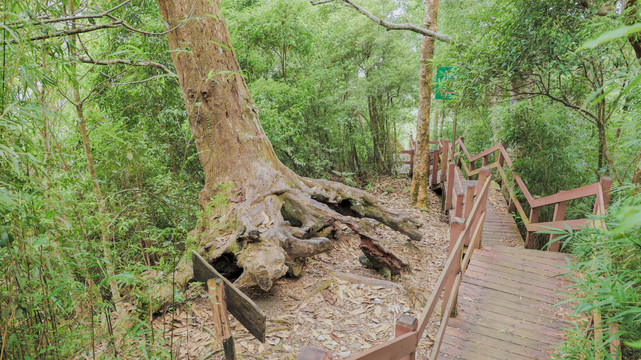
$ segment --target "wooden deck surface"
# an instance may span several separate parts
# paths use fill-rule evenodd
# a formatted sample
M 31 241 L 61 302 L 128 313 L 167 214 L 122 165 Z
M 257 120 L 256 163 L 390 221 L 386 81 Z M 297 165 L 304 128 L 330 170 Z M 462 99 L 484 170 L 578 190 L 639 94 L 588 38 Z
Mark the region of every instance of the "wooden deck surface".
M 488 204 L 488 210 L 483 231 L 482 248 L 475 250 L 469 267 L 463 278 L 459 294 L 458 316 L 450 319 L 439 354 L 440 359 L 548 359 L 553 350 L 553 346 L 561 342 L 563 330 L 569 325 L 566 321 L 567 309 L 553 306 L 562 299 L 559 293 L 568 282 L 560 275 L 565 271 L 558 267 L 566 264 L 566 254 L 524 249 L 522 238 L 514 221 L 507 211 L 507 206 L 500 196 L 497 189 L 493 188 L 494 195 Z

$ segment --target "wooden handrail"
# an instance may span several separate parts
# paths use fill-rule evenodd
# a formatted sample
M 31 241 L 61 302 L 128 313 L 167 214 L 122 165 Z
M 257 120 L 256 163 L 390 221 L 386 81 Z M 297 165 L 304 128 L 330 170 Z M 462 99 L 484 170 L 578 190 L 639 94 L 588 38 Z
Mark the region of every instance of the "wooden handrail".
M 599 182 L 566 191 L 562 191 L 552 195 L 541 198 L 535 199 L 529 202 L 532 207 L 540 207 L 548 205 L 553 205 L 561 202 L 566 201 L 582 198 L 584 197 L 596 195 L 601 187 Z
M 451 313 L 457 302 L 458 291 L 461 281 L 474 250 L 480 244 L 483 225 L 486 215 L 486 207 L 491 181 L 491 174 L 485 180 L 473 203 L 472 208 L 461 232 L 447 259 L 444 267 L 432 291 L 418 323 L 416 330 L 411 331 L 366 350 L 349 358 L 349 360 L 378 360 L 383 359 L 398 360 L 415 352 L 419 341 L 429 322 L 443 293 L 442 301 L 445 305 L 441 315 L 440 329 L 430 357 L 432 360 L 436 357 Z M 461 257 L 463 248 L 468 245 L 464 258 Z
M 534 243 L 530 238 L 533 232 L 547 230 L 551 228 L 562 229 L 566 228 L 577 229 L 585 227 L 592 223 L 589 219 L 565 220 L 565 208 L 568 201 L 596 195 L 593 214 L 605 214 L 609 201 L 609 192 L 612 185 L 612 179 L 604 177 L 596 183 L 561 192 L 541 198 L 536 198 L 531 195 L 525 183 L 518 174 L 514 173 L 512 167 L 513 163 L 506 149 L 499 143 L 471 157 L 466 148 L 462 136 L 455 143 L 459 148 L 458 156 L 463 153 L 467 159 L 469 166 L 459 158 L 460 164 L 468 178 L 479 174 L 479 170 L 474 169 L 474 161 L 483 159 L 484 166 L 497 169 L 506 185 L 512 204 L 521 217 L 528 231 L 527 247 L 532 247 Z M 529 217 L 516 195 L 503 168 L 510 168 L 512 178 L 523 194 L 531 209 Z M 540 207 L 555 205 L 555 216 L 552 222 L 539 222 Z M 497 159 L 492 164 L 488 164 L 488 157 L 498 151 Z M 547 248 L 552 251 L 558 251 L 559 245 Z M 556 234 L 550 234 L 550 241 L 556 238 Z M 600 222 L 597 226 L 606 226 Z
M 500 143 L 490 148 L 486 149 L 480 153 L 471 157 L 469 160 L 471 161 L 475 161 L 493 153 L 497 151 L 499 151 L 502 146 L 502 144 Z

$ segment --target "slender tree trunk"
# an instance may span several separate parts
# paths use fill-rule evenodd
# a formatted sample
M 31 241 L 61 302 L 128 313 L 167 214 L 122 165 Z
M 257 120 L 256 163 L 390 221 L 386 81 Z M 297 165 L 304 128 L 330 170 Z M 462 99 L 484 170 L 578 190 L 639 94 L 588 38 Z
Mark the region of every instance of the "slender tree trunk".
M 412 179 L 411 194 L 412 204 L 418 208 L 428 208 L 428 196 L 429 192 L 428 187 L 429 166 L 430 116 L 430 110 L 432 91 L 433 63 L 435 40 L 430 37 L 424 37 L 421 50 L 421 66 L 418 115 L 417 128 L 417 139 L 414 171 Z M 424 26 L 430 30 L 437 31 L 438 0 L 425 0 L 426 10 L 424 20 Z
M 457 139 L 457 123 L 458 113 L 458 109 L 455 109 L 453 117 L 452 136 L 452 144 L 454 144 Z
M 230 36 L 219 0 L 204 1 L 180 0 L 157 0 L 164 21 L 173 29 L 181 19 L 192 16 L 192 20 L 168 33 L 169 45 L 172 57 L 181 86 L 191 128 L 205 176 L 205 184 L 198 197 L 202 212 L 198 227 L 191 233 L 201 246 L 200 252 L 211 261 L 226 252 L 236 255 L 238 266 L 244 270 L 236 282 L 239 287 L 256 286 L 269 291 L 274 281 L 289 272 L 295 275 L 300 274 L 302 259 L 333 248 L 332 240 L 340 235 L 338 224 L 346 224 L 364 238 L 359 226 L 361 217 L 373 218 L 416 239 L 421 237 L 416 223 L 406 216 L 391 213 L 379 206 L 373 198 L 365 192 L 334 182 L 300 177 L 283 165 L 277 157 L 259 122 L 258 113 L 240 70 L 234 49 L 230 45 Z M 175 277 L 181 284 L 190 278 L 187 270 Z M 185 44 L 189 44 L 189 51 L 185 51 Z
M 641 192 L 641 152 L 640 152 L 635 161 L 635 168 L 633 173 L 632 182 L 635 186 L 634 194 L 640 194 Z
M 597 121 L 598 146 L 598 170 L 605 168 L 605 163 L 604 158 L 607 140 L 606 141 L 605 127 L 601 121 Z
M 441 139 L 443 138 L 443 132 L 445 116 L 445 109 L 441 109 L 440 115 L 440 119 L 439 134 L 438 138 Z
M 85 154 L 85 158 L 94 194 L 96 198 L 100 223 L 100 245 L 102 248 L 105 261 L 105 269 L 107 273 L 107 281 L 111 294 L 111 299 L 116 310 L 117 322 L 126 319 L 126 313 L 122 301 L 121 293 L 115 280 L 115 271 L 114 267 L 115 261 L 111 249 L 111 244 L 109 238 L 109 233 L 105 200 L 102 193 L 96 173 L 90 140 L 87 129 L 86 120 L 84 113 L 84 105 L 80 95 L 79 83 L 77 75 L 73 74 L 76 78 L 72 83 L 73 98 L 78 120 L 78 128 L 81 134 L 83 146 Z M 76 48 L 77 44 L 77 35 L 72 35 L 71 39 L 70 54 L 75 61 L 78 57 Z M 72 3 L 70 13 L 75 13 Z M 71 65 L 76 69 L 76 63 L 74 60 Z M 75 22 L 72 22 L 72 28 L 75 28 Z

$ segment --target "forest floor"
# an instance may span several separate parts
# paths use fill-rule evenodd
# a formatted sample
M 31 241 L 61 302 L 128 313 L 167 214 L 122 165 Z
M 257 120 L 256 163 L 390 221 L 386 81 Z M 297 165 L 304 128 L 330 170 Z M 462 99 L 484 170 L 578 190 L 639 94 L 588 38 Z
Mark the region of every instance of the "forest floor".
M 432 288 L 440 273 L 447 255 L 449 239 L 449 224 L 441 220 L 439 197 L 433 193 L 430 199 L 430 212 L 411 209 L 409 192 L 410 182 L 408 178 L 386 177 L 380 179 L 370 190 L 388 210 L 409 214 L 422 224 L 423 239 L 419 242 L 411 241 L 405 236 L 382 225 L 375 228 L 378 239 L 397 255 L 410 264 L 411 274 L 389 281 L 375 271 L 363 267 L 360 263 L 359 239 L 355 235 L 336 242 L 333 250 L 310 258 L 300 279 L 284 278 L 277 281 L 270 292 L 248 294 L 267 315 L 267 336 L 264 344 L 255 339 L 232 317 L 232 327 L 239 359 L 295 359 L 300 350 L 307 345 L 331 351 L 336 359 L 345 358 L 394 337 L 394 323 L 403 313 L 419 317 Z M 154 321 L 154 327 L 168 338 L 173 324 L 173 349 L 177 359 L 223 359 L 222 352 L 214 339 L 211 305 L 203 290 L 188 294 L 188 300 L 173 313 L 167 313 Z M 432 345 L 431 339 L 436 334 L 438 323 L 429 324 L 416 357 L 425 359 Z

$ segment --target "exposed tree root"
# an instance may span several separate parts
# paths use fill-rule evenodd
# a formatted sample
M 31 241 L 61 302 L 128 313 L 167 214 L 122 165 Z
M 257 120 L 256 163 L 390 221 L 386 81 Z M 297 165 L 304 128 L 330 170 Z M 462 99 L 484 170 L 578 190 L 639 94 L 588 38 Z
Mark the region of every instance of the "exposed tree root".
M 385 210 L 366 192 L 336 182 L 304 178 L 279 174 L 276 181 L 269 184 L 271 191 L 251 191 L 255 196 L 248 193 L 247 200 L 233 205 L 229 212 L 236 220 L 237 228 L 232 235 L 211 240 L 206 234 L 199 241 L 207 245 L 206 254 L 210 261 L 229 251 L 234 253 L 243 272 L 234 284 L 240 287 L 257 286 L 266 291 L 272 287 L 273 281 L 288 274 L 300 275 L 302 259 L 333 249 L 332 240 L 341 237 L 340 224 L 345 224 L 361 237 L 363 250 L 369 257 L 382 261 L 396 275 L 407 268 L 407 264 L 395 256 L 374 238 L 367 230 L 371 226 L 366 219 L 373 219 L 405 234 L 413 240 L 421 240 L 421 234 L 418 230 L 419 225 L 408 216 L 396 214 Z M 218 222 L 223 219 L 211 219 Z

